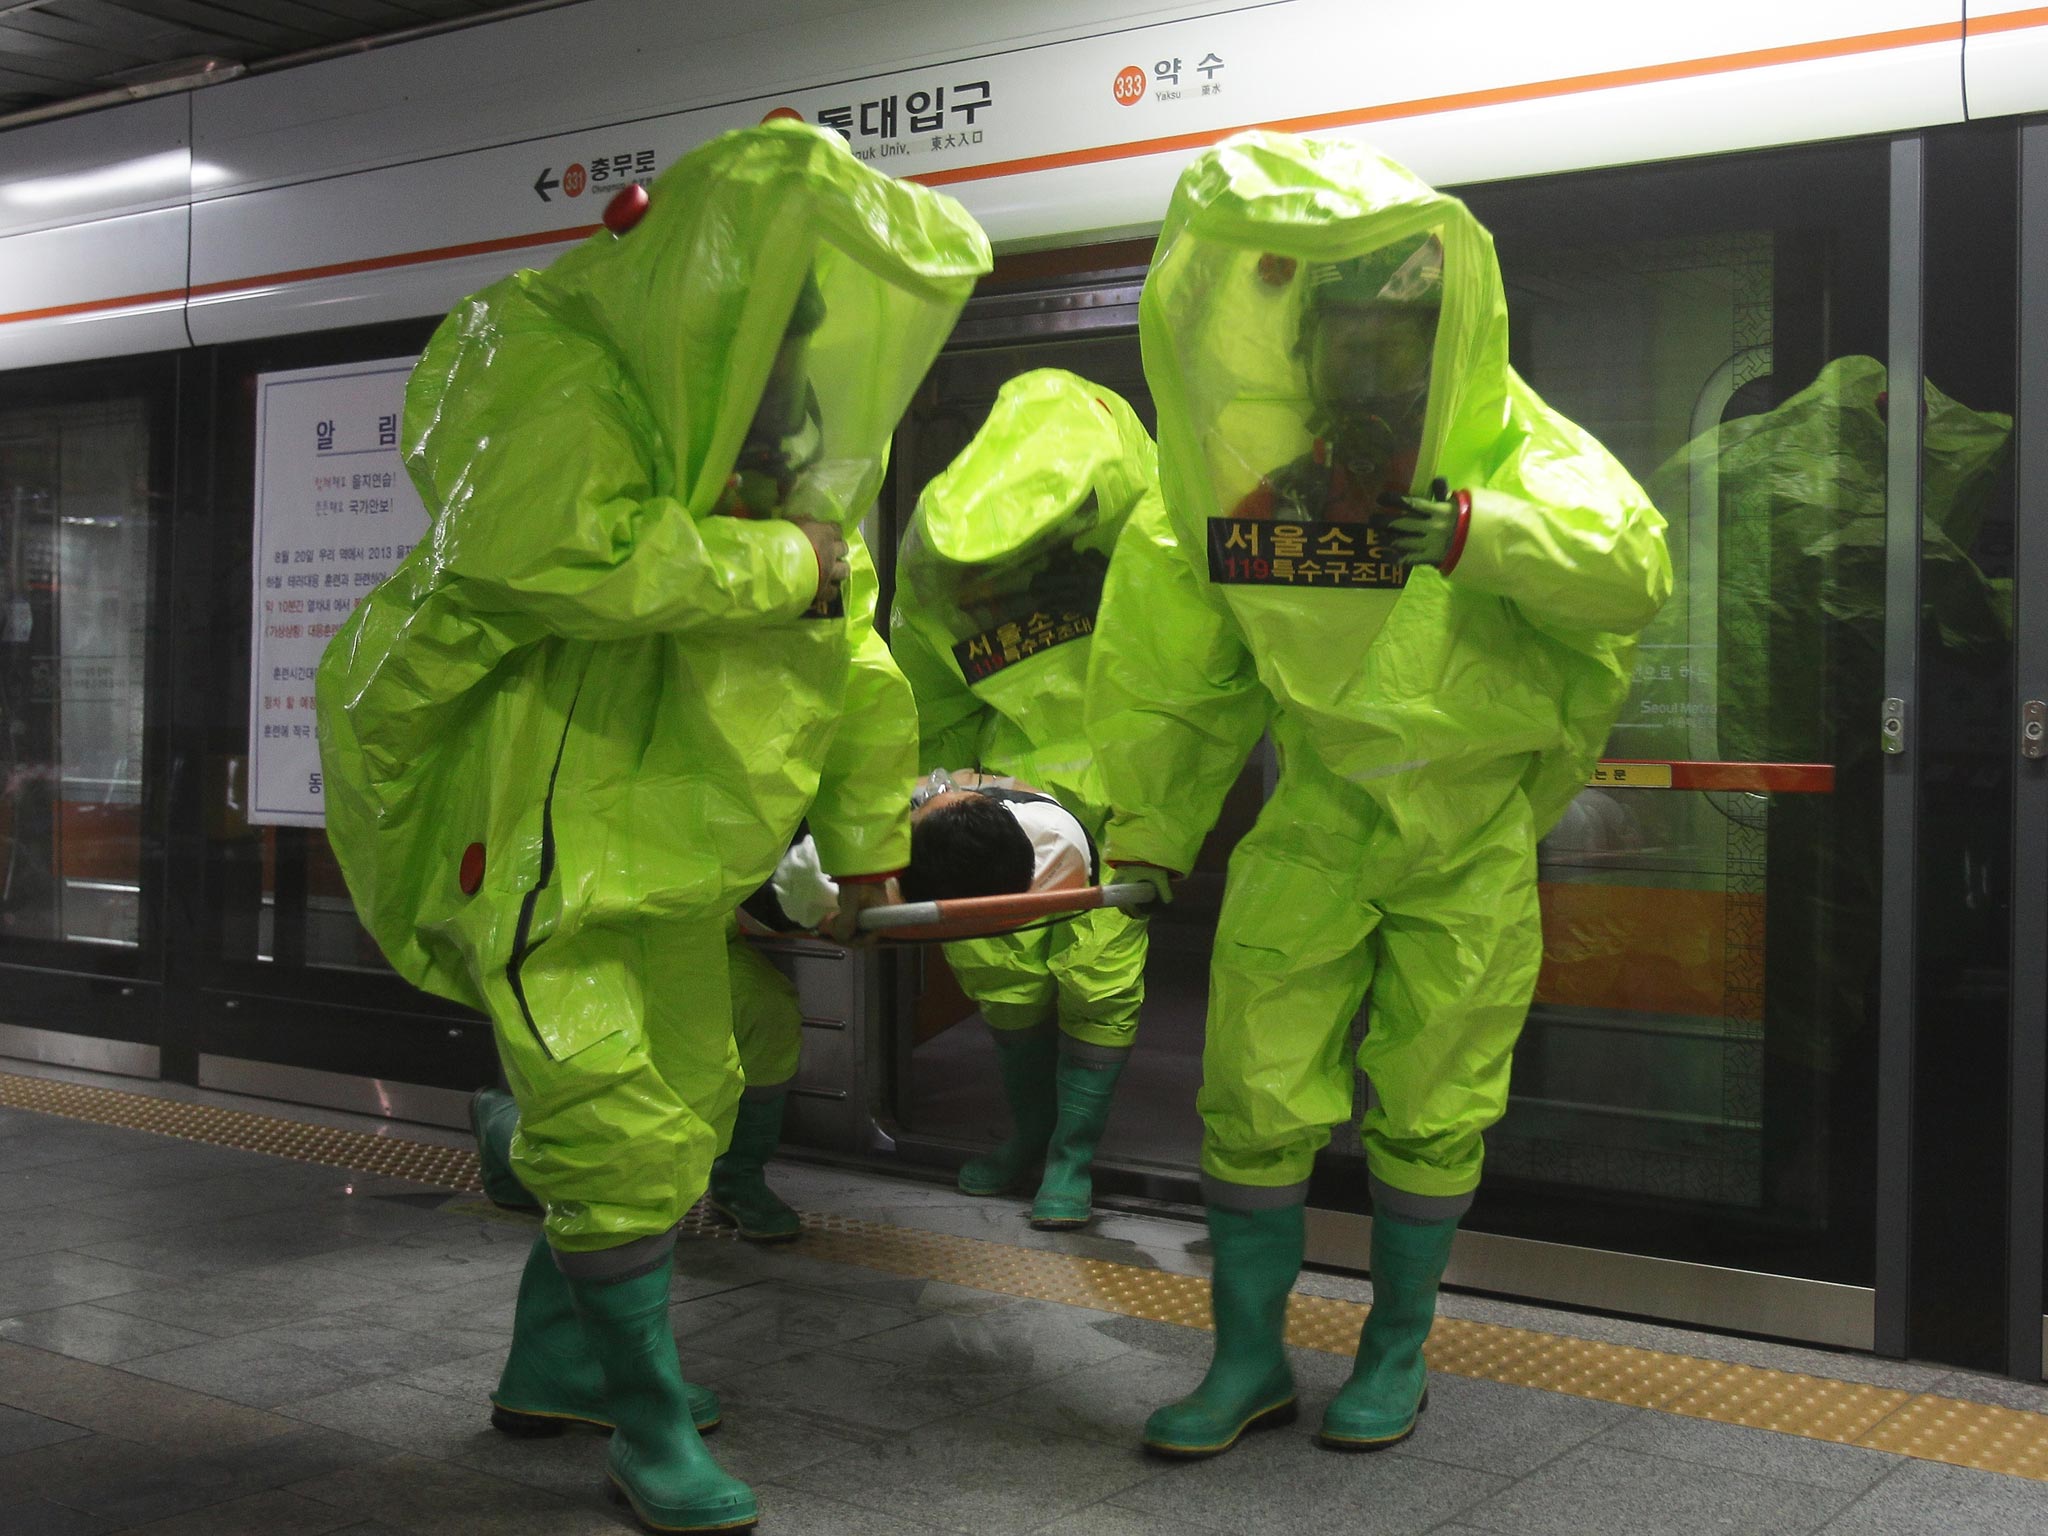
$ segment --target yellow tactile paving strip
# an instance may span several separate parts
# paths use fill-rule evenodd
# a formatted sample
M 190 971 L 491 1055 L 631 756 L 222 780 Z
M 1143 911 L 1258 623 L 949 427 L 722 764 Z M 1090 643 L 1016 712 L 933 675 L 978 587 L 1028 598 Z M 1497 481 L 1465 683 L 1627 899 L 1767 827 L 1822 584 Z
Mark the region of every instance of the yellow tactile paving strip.
M 1426 1348 L 1430 1369 L 2048 1482 L 2048 1415 L 1461 1319 L 1439 1318 Z M 805 1215 L 802 1256 L 1020 1297 L 1045 1300 L 1188 1327 L 1209 1328 L 1209 1283 L 1200 1277 L 819 1213 Z M 473 1192 L 481 1189 L 474 1152 L 112 1090 L 0 1073 L 0 1106 L 21 1108 Z M 1291 1344 L 1343 1355 L 1352 1354 L 1367 1307 L 1343 1300 L 1297 1295 L 1290 1301 L 1287 1336 Z M 691 1233 L 729 1239 L 731 1231 L 701 1206 L 684 1223 Z
M 17 1074 L 0 1073 L 0 1107 L 27 1109 L 88 1122 L 154 1132 L 186 1140 L 367 1173 L 383 1174 L 459 1191 L 477 1192 L 482 1189 L 474 1149 L 426 1144 L 393 1137 L 303 1123 L 277 1117 Z
M 2048 1481 L 2048 1416 L 1899 1390 L 1447 1317 L 1438 1319 L 1425 1352 L 1433 1370 Z M 811 1212 L 801 1250 L 808 1257 L 1196 1328 L 1209 1328 L 1209 1283 L 1198 1277 Z M 1287 1338 L 1294 1345 L 1349 1356 L 1368 1309 L 1360 1303 L 1296 1294 L 1289 1303 Z M 732 1235 L 702 1206 L 685 1225 L 708 1236 Z

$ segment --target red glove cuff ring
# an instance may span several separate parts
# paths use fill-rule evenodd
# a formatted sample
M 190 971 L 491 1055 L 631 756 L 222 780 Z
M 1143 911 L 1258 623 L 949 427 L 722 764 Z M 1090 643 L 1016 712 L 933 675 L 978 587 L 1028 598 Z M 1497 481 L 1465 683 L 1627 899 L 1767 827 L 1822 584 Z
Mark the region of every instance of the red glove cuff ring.
M 1441 573 L 1447 576 L 1452 572 L 1461 557 L 1467 541 L 1471 516 L 1471 497 L 1469 492 L 1461 489 L 1452 493 L 1452 499 L 1457 509 L 1457 524 L 1447 552 L 1439 568 Z

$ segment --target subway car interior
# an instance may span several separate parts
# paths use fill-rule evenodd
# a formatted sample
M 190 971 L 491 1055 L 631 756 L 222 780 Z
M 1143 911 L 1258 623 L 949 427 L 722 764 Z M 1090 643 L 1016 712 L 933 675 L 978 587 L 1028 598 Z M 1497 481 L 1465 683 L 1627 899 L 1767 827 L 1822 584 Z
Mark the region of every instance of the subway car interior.
M 541 1477 L 513 1469 L 478 1408 L 496 1363 L 454 1386 L 369 1368 L 294 1397 L 267 1357 L 202 1303 L 125 1304 L 155 1285 L 224 1283 L 164 1233 L 329 1199 L 313 1172 L 357 1169 L 391 1230 L 320 1211 L 333 1248 L 280 1246 L 263 1263 L 311 1265 L 357 1241 L 491 1245 L 534 1234 L 475 1194 L 470 1095 L 504 1081 L 489 1018 L 404 981 L 362 922 L 322 823 L 313 664 L 346 615 L 429 531 L 397 446 L 407 373 L 464 295 L 597 238 L 604 200 L 720 134 L 784 115 L 838 130 L 862 162 L 964 202 L 995 254 L 895 429 L 883 489 L 863 522 L 885 627 L 912 513 L 1019 374 L 1058 367 L 1110 389 L 1160 431 L 1139 305 L 1174 179 L 1207 147 L 1249 127 L 1370 141 L 1470 208 L 1498 254 L 1513 370 L 1617 459 L 1663 515 L 1674 587 L 1636 645 L 1628 694 L 1595 770 L 1537 852 L 1543 961 L 1429 1350 L 1440 1410 L 1398 1470 L 1457 1490 L 1401 1505 L 1382 1456 L 1295 1463 L 1258 1441 L 1259 1498 L 1233 1505 L 1233 1454 L 1186 1475 L 1135 1460 L 1134 1418 L 1078 1420 L 1057 1387 L 1139 1365 L 1140 1329 L 1208 1328 L 1201 1093 L 1212 953 L 1232 860 L 1281 771 L 1270 738 L 1254 748 L 1170 905 L 1153 912 L 1137 1041 L 1095 1162 L 1096 1223 L 1076 1235 L 1031 1232 L 1014 1201 L 952 1201 L 953 1179 L 1008 1123 L 989 1032 L 936 946 L 757 940 L 796 992 L 804 1029 L 775 1171 L 810 1225 L 775 1261 L 686 1221 L 710 1281 L 675 1295 L 685 1371 L 700 1343 L 742 1434 L 753 1401 L 816 1455 L 748 1460 L 767 1530 L 1333 1530 L 1370 1505 L 1392 1530 L 2048 1530 L 2048 11 L 1996 0 L 1725 6 L 1682 23 L 1612 0 L 1557 7 L 1072 0 L 1025 8 L 775 0 L 733 12 L 639 0 L 286 6 L 37 0 L 0 8 L 0 1181 L 0 1231 L 56 1234 L 1 1259 L 0 1531 L 601 1529 L 597 1449 Z M 95 1372 L 236 1413 L 222 1446 L 311 1431 L 418 1463 L 400 1474 L 492 1513 L 464 1526 L 426 1494 L 381 1502 L 368 1450 L 177 1503 L 95 1504 L 75 1437 L 221 1465 L 190 1402 L 147 1435 L 94 1416 Z M 898 1372 L 891 1329 L 941 1360 L 1022 1307 L 1099 1348 L 1027 1377 L 1037 1456 L 1082 1455 L 1065 1503 L 959 1425 L 1007 1419 L 993 1389 L 918 1418 L 826 1405 L 837 1369 Z M 1309 1180 L 1295 1344 L 1322 1314 L 1369 1301 L 1374 1191 L 1358 1128 L 1377 1096 L 1364 1075 Z M 1449 1376 L 1601 1413 L 1520 1465 L 1506 1399 L 1453 1397 Z M 390 1285 L 346 1303 L 365 1328 L 456 1328 L 430 1283 L 358 1260 Z M 732 1299 L 767 1287 L 812 1309 L 771 1328 Z M 1675 1466 L 1694 1479 L 1629 1515 L 1627 1487 Z M 399 1380 L 465 1428 L 428 1431 L 389 1392 Z M 237 1206 L 274 1149 L 299 1179 Z M 1188 1283 L 1187 1320 L 1121 1299 Z M 749 1369 L 806 1383 L 749 1400 Z M 1679 1441 L 1717 1419 L 1749 1439 Z

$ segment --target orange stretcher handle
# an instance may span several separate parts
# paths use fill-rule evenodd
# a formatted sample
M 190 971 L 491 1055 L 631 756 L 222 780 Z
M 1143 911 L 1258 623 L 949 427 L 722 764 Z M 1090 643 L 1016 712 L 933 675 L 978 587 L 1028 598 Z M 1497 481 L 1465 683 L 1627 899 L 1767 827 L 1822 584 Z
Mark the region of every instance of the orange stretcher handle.
M 907 903 L 869 908 L 858 916 L 859 929 L 895 941 L 949 941 L 1004 933 L 1044 920 L 1073 916 L 1103 907 L 1136 908 L 1155 900 L 1152 888 L 1145 883 L 1122 883 L 1003 895 Z

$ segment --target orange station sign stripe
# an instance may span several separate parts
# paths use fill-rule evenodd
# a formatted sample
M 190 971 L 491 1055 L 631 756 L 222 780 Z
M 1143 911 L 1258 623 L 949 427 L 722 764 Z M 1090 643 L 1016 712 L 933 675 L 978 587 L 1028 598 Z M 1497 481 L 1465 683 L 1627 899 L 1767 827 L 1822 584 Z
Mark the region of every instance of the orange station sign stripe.
M 1275 120 L 933 172 L 907 179 L 935 187 L 1205 147 L 1250 127 L 1305 132 L 1686 79 L 1954 41 L 1970 36 L 2048 26 L 2048 5 L 1997 16 L 1871 33 L 1423 98 L 1360 109 Z M 601 226 L 593 224 L 195 285 L 183 292 L 190 298 L 580 240 Z M 145 305 L 179 297 L 179 290 L 0 313 L 0 324 Z
M 1945 23 L 1628 68 L 1383 104 L 1376 107 L 1310 115 L 941 171 L 905 178 L 935 186 L 1205 147 L 1248 127 L 1300 133 L 1630 87 L 1958 40 L 1964 35 L 1961 22 Z M 2042 8 L 2035 19 L 2014 26 L 2048 25 L 2048 8 Z

